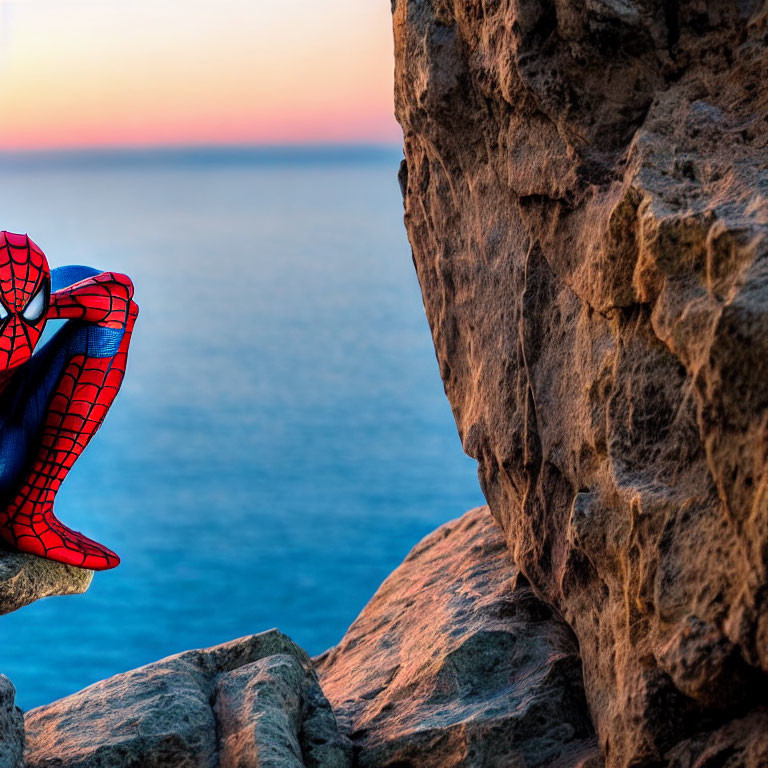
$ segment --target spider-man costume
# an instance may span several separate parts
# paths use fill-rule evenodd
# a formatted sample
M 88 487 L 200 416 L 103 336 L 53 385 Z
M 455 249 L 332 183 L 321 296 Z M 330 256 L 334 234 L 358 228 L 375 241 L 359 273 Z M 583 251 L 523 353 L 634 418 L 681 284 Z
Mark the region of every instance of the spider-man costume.
M 130 338 L 139 307 L 132 301 L 133 285 L 127 276 L 80 266 L 68 266 L 51 271 L 42 250 L 26 236 L 0 231 L 0 537 L 20 551 L 81 567 L 100 570 L 116 567 L 120 561 L 114 552 L 62 524 L 53 513 L 54 498 L 63 480 L 101 424 L 123 381 Z M 35 349 L 48 319 L 69 320 L 35 353 Z

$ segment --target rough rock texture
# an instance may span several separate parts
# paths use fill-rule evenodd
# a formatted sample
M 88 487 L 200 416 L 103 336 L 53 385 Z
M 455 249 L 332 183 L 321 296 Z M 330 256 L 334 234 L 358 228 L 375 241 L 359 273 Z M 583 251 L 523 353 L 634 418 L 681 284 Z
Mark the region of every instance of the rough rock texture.
M 768 88 L 768 7 L 752 0 L 394 0 L 397 116 L 404 130 L 406 164 L 401 169 L 406 224 L 443 378 L 466 452 L 478 459 L 480 479 L 492 512 L 502 525 L 515 561 L 534 587 L 571 625 L 580 644 L 589 705 L 609 766 L 768 766 L 768 440 Z
M 93 571 L 72 567 L 37 557 L 8 551 L 0 547 L 0 615 L 9 613 L 40 599 L 55 595 L 81 594 L 87 591 L 93 577 Z
M 535 596 L 510 559 L 501 531 L 485 506 L 441 527 L 417 545 L 398 569 L 384 583 L 338 645 L 317 661 L 323 688 L 355 746 L 356 764 L 363 768 L 477 768 L 597 766 L 602 764 L 586 705 L 577 647 L 570 629 Z
M 0 768 L 21 768 L 24 748 L 24 726 L 23 715 L 20 709 L 15 706 L 15 688 L 9 679 L 3 675 L 0 675 Z
M 332 710 L 322 694 L 308 657 L 299 647 L 275 629 L 208 649 L 189 651 L 97 683 L 72 696 L 26 713 L 27 765 L 31 768 L 139 768 L 209 767 L 239 768 L 348 768 L 352 765 L 349 743 L 338 732 Z

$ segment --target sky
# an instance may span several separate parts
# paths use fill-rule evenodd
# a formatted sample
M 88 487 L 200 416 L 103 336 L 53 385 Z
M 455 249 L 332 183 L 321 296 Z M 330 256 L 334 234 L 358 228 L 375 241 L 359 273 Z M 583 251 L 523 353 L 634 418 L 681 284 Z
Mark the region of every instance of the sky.
M 389 0 L 131 0 L 0 0 L 0 150 L 213 144 L 398 143 L 401 134 L 392 114 L 392 38 Z

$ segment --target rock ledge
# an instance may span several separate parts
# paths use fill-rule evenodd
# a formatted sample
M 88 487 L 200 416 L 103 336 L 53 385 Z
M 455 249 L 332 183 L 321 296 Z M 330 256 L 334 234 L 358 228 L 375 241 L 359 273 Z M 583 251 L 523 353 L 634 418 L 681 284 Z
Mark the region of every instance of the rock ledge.
M 82 594 L 88 590 L 93 577 L 93 571 L 65 565 L 33 556 L 0 549 L 0 615 L 7 614 L 45 597 L 60 595 Z

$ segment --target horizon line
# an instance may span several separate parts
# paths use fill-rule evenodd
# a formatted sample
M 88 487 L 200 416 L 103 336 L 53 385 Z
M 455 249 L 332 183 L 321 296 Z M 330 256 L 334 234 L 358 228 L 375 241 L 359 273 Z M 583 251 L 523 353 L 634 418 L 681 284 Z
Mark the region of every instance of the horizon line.
M 403 148 L 400 142 L 342 142 L 270 143 L 198 143 L 139 145 L 87 146 L 52 148 L 0 149 L 0 167 L 25 166 L 99 165 L 106 164 L 133 165 L 159 161 L 190 164 L 259 164 L 353 162 L 372 162 L 391 159 L 396 152 L 402 154 Z

